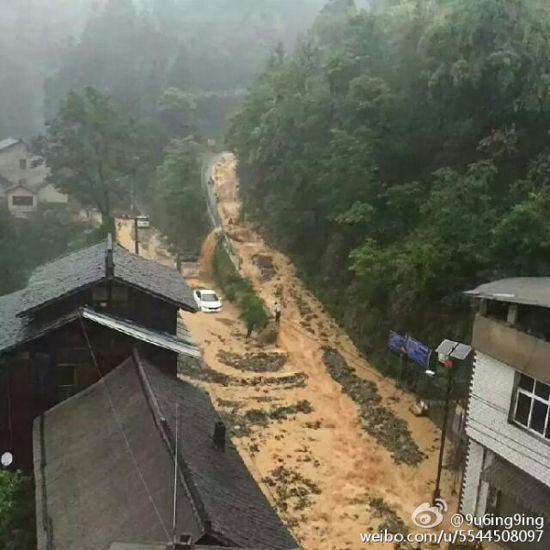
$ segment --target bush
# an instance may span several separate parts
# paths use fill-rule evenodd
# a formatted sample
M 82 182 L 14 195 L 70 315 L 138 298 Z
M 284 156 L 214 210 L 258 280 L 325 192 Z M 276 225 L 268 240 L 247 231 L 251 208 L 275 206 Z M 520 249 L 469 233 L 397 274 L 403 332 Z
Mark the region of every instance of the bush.
M 243 278 L 239 275 L 229 257 L 218 241 L 214 255 L 213 262 L 213 270 L 216 281 L 223 291 L 227 299 L 236 303 L 241 311 L 241 317 L 247 326 L 252 325 L 257 328 L 261 328 L 265 326 L 269 318 L 262 300 L 255 292 L 251 282 Z
M 5 471 L 0 471 L 0 547 L 4 550 L 31 550 L 36 548 L 35 533 L 35 519 L 34 514 L 35 504 L 32 478 L 23 476 L 22 474 Z

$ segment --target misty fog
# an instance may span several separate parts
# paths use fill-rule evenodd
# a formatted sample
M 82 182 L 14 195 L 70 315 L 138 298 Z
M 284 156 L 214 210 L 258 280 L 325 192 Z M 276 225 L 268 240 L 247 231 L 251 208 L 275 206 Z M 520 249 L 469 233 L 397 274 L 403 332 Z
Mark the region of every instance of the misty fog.
M 146 78 L 155 80 L 148 85 L 148 93 L 160 93 L 165 86 L 175 85 L 181 88 L 206 91 L 244 89 L 264 66 L 267 58 L 280 41 L 288 49 L 292 49 L 298 37 L 304 34 L 325 2 L 321 0 L 266 0 L 137 0 L 133 3 L 127 0 L 1 0 L 0 8 L 0 136 L 31 137 L 42 130 L 44 121 L 55 114 L 60 100 L 67 91 L 93 85 L 114 96 L 124 96 L 126 85 L 132 89 L 143 76 L 140 71 L 148 72 Z M 143 97 L 133 97 L 135 103 L 144 102 Z

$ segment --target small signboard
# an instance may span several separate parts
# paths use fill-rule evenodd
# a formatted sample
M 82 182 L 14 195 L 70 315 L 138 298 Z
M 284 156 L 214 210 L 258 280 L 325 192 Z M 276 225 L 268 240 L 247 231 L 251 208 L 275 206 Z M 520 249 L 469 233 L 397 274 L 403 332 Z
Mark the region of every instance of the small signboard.
M 407 337 L 401 335 L 393 331 L 389 331 L 388 346 L 391 350 L 398 352 L 402 352 L 406 349 L 406 345 Z
M 406 349 L 408 357 L 415 362 L 426 369 L 428 370 L 431 353 L 431 349 L 427 346 L 416 340 L 414 338 L 408 337 L 406 343 Z

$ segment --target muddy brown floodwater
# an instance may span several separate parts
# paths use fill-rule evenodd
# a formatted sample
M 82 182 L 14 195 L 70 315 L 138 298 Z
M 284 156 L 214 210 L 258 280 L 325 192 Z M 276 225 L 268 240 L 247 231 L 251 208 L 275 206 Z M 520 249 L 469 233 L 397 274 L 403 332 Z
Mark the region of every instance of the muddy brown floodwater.
M 233 245 L 242 259 L 241 273 L 251 280 L 256 290 L 270 308 L 278 301 L 283 307 L 277 345 L 261 346 L 254 337 L 245 339 L 246 331 L 235 305 L 225 300 L 223 312 L 216 314 L 181 314 L 193 336 L 201 346 L 205 362 L 211 371 L 198 378 L 185 377 L 209 391 L 213 402 L 230 427 L 234 442 L 253 475 L 303 548 L 307 550 L 340 550 L 365 548 L 359 534 L 369 530 L 377 531 L 381 524 L 404 525 L 419 531 L 411 522 L 411 514 L 419 504 L 430 500 L 434 485 L 440 432 L 429 419 L 416 417 L 408 411 L 415 398 L 399 390 L 364 360 L 350 339 L 299 280 L 292 264 L 286 256 L 270 246 L 250 227 L 239 222 L 240 205 L 234 155 L 223 155 L 214 168 L 214 177 L 219 203 L 218 208 L 228 234 L 234 236 Z M 405 421 L 422 458 L 418 465 L 396 463 L 386 442 L 362 429 L 361 409 L 330 374 L 323 360 L 325 346 L 337 350 L 345 361 L 379 398 L 376 410 L 393 419 Z M 211 263 L 216 239 L 212 232 L 203 245 L 200 261 L 200 278 L 188 281 L 191 286 L 217 287 L 212 279 Z M 152 229 L 142 253 L 145 257 L 174 265 L 159 235 Z M 451 512 L 456 511 L 458 486 L 452 474 L 444 470 L 441 490 Z M 118 241 L 132 251 L 133 245 L 131 222 L 120 220 L 118 230 Z M 283 354 L 283 359 L 270 356 L 271 371 L 262 369 L 262 356 L 256 357 L 258 353 Z M 389 544 L 376 544 L 377 548 L 394 548 Z

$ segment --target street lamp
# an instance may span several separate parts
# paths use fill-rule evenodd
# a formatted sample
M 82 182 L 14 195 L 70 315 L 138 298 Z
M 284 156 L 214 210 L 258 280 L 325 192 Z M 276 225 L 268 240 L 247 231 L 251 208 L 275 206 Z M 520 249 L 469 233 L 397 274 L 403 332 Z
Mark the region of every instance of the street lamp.
M 132 218 L 134 222 L 135 244 L 135 254 L 139 256 L 139 248 L 138 225 L 138 214 L 137 209 L 135 205 L 135 189 L 136 177 L 137 169 L 141 160 L 139 156 L 135 156 L 130 158 L 132 176 L 131 189 L 131 204 Z
M 433 494 L 433 504 L 435 505 L 440 496 L 440 483 L 444 454 L 444 450 L 451 391 L 454 372 L 453 363 L 453 359 L 462 361 L 467 358 L 471 351 L 471 347 L 467 345 L 450 340 L 444 339 L 436 349 L 438 355 L 438 359 L 441 364 L 449 370 L 447 379 L 447 383 L 444 412 L 439 455 L 435 488 Z

